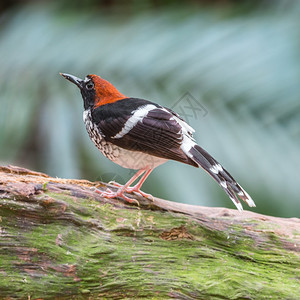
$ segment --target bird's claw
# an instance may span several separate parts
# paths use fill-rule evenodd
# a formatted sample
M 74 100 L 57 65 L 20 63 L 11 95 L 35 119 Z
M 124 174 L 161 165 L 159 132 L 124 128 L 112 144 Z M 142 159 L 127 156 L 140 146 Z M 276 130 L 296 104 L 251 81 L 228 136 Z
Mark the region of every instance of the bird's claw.
M 150 194 L 144 192 L 140 190 L 133 190 L 129 192 L 133 193 L 131 192 L 133 192 L 137 194 L 139 194 L 144 197 L 153 202 L 154 201 L 154 197 Z
M 154 197 L 150 194 L 144 192 L 139 189 L 139 187 L 135 186 L 132 187 L 125 187 L 127 188 L 123 189 L 123 192 L 118 196 L 124 198 L 125 200 L 131 203 L 134 202 L 134 201 L 138 202 L 134 199 L 130 199 L 132 198 L 127 197 L 123 194 L 124 192 L 129 193 L 133 193 L 138 194 L 144 197 L 153 202 L 154 201 Z M 113 180 L 107 183 L 115 187 L 122 189 L 124 186 L 118 183 Z M 110 189 L 106 189 L 112 193 L 115 193 L 110 190 Z M 114 196 L 110 198 L 117 197 L 115 196 Z M 130 201 L 128 200 L 129 198 L 130 200 Z M 103 193 L 105 193 L 104 191 Z M 118 193 L 117 191 L 116 193 Z M 132 202 L 130 202 L 131 200 Z
M 116 187 L 122 187 L 124 186 L 120 184 L 113 180 L 111 181 L 110 181 L 107 183 Z
M 107 191 L 101 191 L 97 190 L 97 191 L 100 195 L 101 196 L 105 198 L 109 198 L 109 199 L 118 197 L 122 198 L 126 201 L 130 203 L 135 203 L 139 206 L 140 206 L 139 202 L 135 199 L 130 198 L 124 195 L 124 193 L 125 191 L 121 189 L 115 192 L 114 192 L 109 189 L 105 190 Z

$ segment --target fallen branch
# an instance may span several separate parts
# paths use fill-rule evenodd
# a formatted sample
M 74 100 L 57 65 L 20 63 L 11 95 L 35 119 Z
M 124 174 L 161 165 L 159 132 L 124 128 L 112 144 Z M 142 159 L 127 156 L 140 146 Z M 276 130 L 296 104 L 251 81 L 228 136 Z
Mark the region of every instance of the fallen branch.
M 176 203 L 155 198 L 153 202 L 143 198 L 137 198 L 140 203 L 140 208 L 118 199 L 105 199 L 95 192 L 95 185 L 100 184 L 100 189 L 105 189 L 108 184 L 77 180 L 59 179 L 25 169 L 11 166 L 0 168 L 0 298 L 70 298 L 79 297 L 92 299 L 101 297 L 120 299 L 125 297 L 132 298 L 149 298 L 206 299 L 210 298 L 235 299 L 273 298 L 297 299 L 300 294 L 300 219 L 285 219 L 266 216 L 246 211 L 241 213 L 235 210 L 220 208 L 210 208 Z

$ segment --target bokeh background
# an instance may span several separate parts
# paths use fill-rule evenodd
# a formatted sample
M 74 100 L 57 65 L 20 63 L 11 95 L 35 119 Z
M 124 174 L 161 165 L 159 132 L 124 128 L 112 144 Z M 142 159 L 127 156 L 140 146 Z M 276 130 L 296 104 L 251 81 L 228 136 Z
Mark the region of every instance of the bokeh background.
M 225 166 L 254 199 L 257 205 L 254 211 L 271 215 L 287 217 L 300 217 L 300 211 L 300 1 L 229 1 L 132 1 L 77 1 L 66 0 L 62 1 L 0 1 L 0 163 L 17 165 L 48 173 L 53 176 L 108 181 L 114 179 L 123 184 L 132 175 L 131 171 L 117 166 L 102 156 L 89 139 L 82 121 L 82 100 L 78 89 L 57 74 L 61 71 L 82 77 L 93 72 L 100 75 L 113 83 L 125 95 L 149 99 L 169 107 L 183 115 L 196 130 L 195 137 L 201 145 Z M 234 207 L 229 198 L 204 171 L 174 162 L 168 162 L 154 171 L 144 186 L 144 191 L 169 200 L 209 206 Z M 191 108 L 191 101 L 195 104 L 198 109 Z

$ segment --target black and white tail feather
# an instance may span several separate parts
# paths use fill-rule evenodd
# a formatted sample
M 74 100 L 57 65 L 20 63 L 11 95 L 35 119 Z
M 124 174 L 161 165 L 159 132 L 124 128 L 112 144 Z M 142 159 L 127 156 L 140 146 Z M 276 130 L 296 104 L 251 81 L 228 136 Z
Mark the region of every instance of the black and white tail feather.
M 202 148 L 198 145 L 194 145 L 190 150 L 190 158 L 194 161 L 208 173 L 222 188 L 233 202 L 239 211 L 242 211 L 243 209 L 242 205 L 239 200 L 238 197 L 245 202 L 251 207 L 255 207 L 255 203 L 249 195 L 219 163 L 209 154 Z
M 214 159 L 211 155 L 198 145 L 196 143 L 192 135 L 195 130 L 176 114 L 172 112 L 175 116 L 177 122 L 181 125 L 183 137 L 181 148 L 185 154 L 199 166 L 203 168 L 220 186 L 226 193 L 233 202 L 239 211 L 243 211 L 243 208 L 239 198 L 248 204 L 249 207 L 254 207 L 256 206 L 254 202 L 250 196 L 234 179 L 227 170 L 223 168 L 219 162 Z

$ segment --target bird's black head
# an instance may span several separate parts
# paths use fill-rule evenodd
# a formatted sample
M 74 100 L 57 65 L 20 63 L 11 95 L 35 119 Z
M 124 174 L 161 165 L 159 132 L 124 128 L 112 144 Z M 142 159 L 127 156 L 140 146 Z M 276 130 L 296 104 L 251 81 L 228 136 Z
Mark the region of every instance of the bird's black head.
M 75 76 L 68 74 L 64 73 L 60 73 L 62 76 L 79 87 L 80 90 L 83 98 L 84 103 L 84 107 L 85 111 L 86 109 L 94 107 L 96 96 L 95 84 L 92 77 L 89 75 L 83 80 Z

